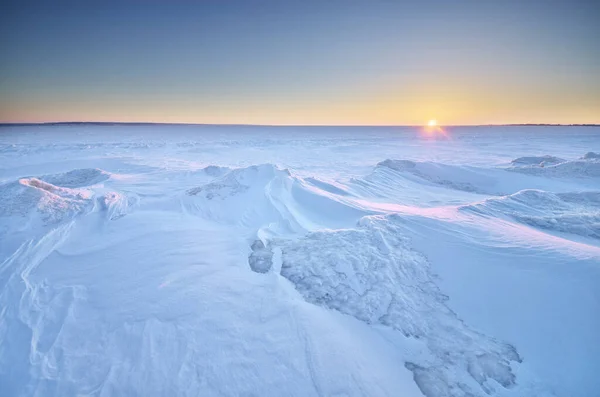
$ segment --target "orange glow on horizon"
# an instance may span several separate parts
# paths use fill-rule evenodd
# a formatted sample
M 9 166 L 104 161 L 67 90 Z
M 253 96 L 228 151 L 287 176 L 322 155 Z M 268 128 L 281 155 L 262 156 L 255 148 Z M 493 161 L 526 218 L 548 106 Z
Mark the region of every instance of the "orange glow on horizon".
M 556 103 L 539 99 L 532 94 L 519 96 L 520 92 L 497 92 L 493 95 L 467 89 L 460 91 L 451 87 L 436 96 L 425 90 L 424 94 L 414 93 L 411 89 L 401 94 L 393 90 L 387 92 L 378 90 L 369 93 L 369 101 L 362 100 L 360 96 L 349 96 L 342 99 L 334 98 L 276 100 L 272 97 L 250 102 L 243 98 L 234 100 L 179 97 L 145 100 L 119 95 L 91 98 L 73 98 L 66 94 L 51 101 L 46 98 L 0 98 L 0 122 L 45 122 L 68 121 L 134 122 L 221 124 L 296 125 L 355 125 L 422 126 L 427 129 L 435 130 L 442 120 L 447 125 L 523 124 L 532 123 L 565 124 L 599 124 L 597 105 L 593 98 L 589 98 L 589 106 L 580 106 L 576 103 Z
M 435 138 L 442 137 L 447 138 L 448 136 L 447 132 L 442 128 L 443 127 L 438 125 L 436 120 L 430 120 L 427 124 L 423 129 L 424 134 L 421 134 L 428 138 Z

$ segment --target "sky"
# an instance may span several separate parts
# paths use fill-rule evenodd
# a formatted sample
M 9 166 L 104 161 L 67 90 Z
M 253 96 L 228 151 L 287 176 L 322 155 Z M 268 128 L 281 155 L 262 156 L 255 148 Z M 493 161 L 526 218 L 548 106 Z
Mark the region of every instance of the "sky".
M 28 1 L 0 0 L 0 122 L 88 121 L 297 125 L 421 125 L 433 118 L 446 125 L 530 123 L 600 123 L 600 1 L 564 0 L 445 0 L 403 1 L 382 0 L 258 1 L 249 0 L 165 1 Z

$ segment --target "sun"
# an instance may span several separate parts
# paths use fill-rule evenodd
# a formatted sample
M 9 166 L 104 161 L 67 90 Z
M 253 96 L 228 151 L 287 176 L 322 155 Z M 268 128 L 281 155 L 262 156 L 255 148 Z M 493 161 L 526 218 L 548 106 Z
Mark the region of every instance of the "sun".
M 423 132 L 425 136 L 432 137 L 436 137 L 440 136 L 447 137 L 447 133 L 439 124 L 438 126 L 437 120 L 433 119 L 430 119 L 422 129 Z

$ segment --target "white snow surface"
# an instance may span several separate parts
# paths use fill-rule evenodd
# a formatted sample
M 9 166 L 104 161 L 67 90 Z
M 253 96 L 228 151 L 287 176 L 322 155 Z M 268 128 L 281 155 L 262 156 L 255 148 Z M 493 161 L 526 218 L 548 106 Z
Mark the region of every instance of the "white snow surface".
M 409 127 L 295 127 L 75 124 L 0 127 L 0 396 L 421 396 L 432 397 L 539 396 L 590 397 L 600 390 L 600 132 L 598 127 L 454 127 L 438 140 Z

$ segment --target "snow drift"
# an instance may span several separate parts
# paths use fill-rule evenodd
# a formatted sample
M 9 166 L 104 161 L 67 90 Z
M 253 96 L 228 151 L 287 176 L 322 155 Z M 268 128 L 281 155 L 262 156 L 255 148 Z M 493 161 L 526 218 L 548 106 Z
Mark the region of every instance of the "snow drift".
M 600 282 L 600 193 L 597 130 L 578 130 L 577 134 L 535 128 L 535 139 L 525 140 L 521 129 L 468 128 L 451 130 L 443 141 L 424 140 L 413 129 L 302 129 L 302 139 L 290 138 L 289 131 L 251 127 L 171 126 L 101 126 L 39 127 L 1 127 L 0 151 L 7 159 L 0 168 L 0 390 L 9 396 L 156 395 L 424 396 L 429 397 L 587 397 L 599 389 L 600 349 L 595 331 L 600 327 L 597 286 Z
M 511 171 L 534 175 L 559 178 L 600 178 L 600 162 L 595 153 L 591 152 L 585 155 L 579 160 L 566 161 L 552 157 L 553 161 L 549 162 L 545 161 L 528 163 L 524 166 L 519 166 L 508 169 Z
M 248 227 L 253 226 L 258 228 L 275 222 L 293 231 L 310 230 L 320 227 L 340 227 L 351 224 L 370 211 L 353 206 L 351 202 L 343 200 L 339 195 L 312 187 L 300 178 L 295 177 L 286 169 L 281 169 L 270 163 L 233 170 L 207 184 L 187 190 L 184 204 L 188 211 L 215 221 L 239 224 Z
M 105 181 L 111 177 L 111 174 L 105 171 L 98 169 L 76 169 L 64 173 L 47 175 L 41 176 L 40 179 L 48 183 L 67 188 L 78 188 L 93 185 Z
M 463 206 L 459 209 L 466 211 L 470 211 L 488 216 L 501 217 L 506 215 L 531 226 L 552 231 L 575 234 L 596 239 L 600 238 L 600 192 L 554 193 L 536 190 L 524 190 L 508 196 L 487 199 L 480 203 Z

